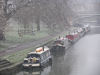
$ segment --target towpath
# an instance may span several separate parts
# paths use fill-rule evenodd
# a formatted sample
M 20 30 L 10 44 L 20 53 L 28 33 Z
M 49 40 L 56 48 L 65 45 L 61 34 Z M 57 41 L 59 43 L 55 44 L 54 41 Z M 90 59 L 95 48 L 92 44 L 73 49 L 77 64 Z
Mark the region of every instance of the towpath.
M 55 35 L 45 37 L 33 42 L 28 43 L 23 45 L 20 45 L 10 49 L 4 50 L 6 51 L 1 51 L 0 53 L 0 57 L 1 57 L 12 54 L 13 53 L 23 50 L 28 49 L 26 48 L 34 47 L 40 45 L 41 45 L 45 42 L 46 42 L 51 39 L 57 36 L 59 36 L 64 33 L 67 33 L 67 31 L 63 31 L 63 32 L 57 34 L 53 34 Z

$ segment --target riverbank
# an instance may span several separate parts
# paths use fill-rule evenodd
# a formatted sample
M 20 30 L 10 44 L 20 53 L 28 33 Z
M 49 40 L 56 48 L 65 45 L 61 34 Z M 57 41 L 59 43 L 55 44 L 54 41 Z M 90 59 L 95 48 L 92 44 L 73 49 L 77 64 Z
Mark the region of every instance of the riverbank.
M 58 38 L 59 36 L 64 36 L 65 37 L 65 35 L 68 33 L 68 31 L 64 31 L 60 33 L 52 36 L 49 36 L 42 39 L 41 40 L 38 40 L 39 42 L 34 42 L 36 44 L 30 43 L 28 44 L 29 46 L 27 49 L 25 44 L 25 46 L 19 46 L 19 48 L 17 47 L 15 48 L 16 49 L 15 52 L 14 49 L 11 49 L 9 51 L 6 51 L 6 53 L 4 52 L 2 54 L 0 53 L 1 56 L 2 56 L 2 59 L 5 59 L 12 63 L 13 65 L 10 66 L 9 67 L 4 67 L 4 68 L 0 69 L 1 73 L 3 70 L 8 70 L 9 68 L 10 70 L 17 67 L 18 65 L 21 65 L 22 62 L 25 56 L 26 57 L 26 56 L 29 52 L 34 51 L 36 48 L 40 46 L 47 45 L 48 44 L 48 46 L 51 46 L 49 44 L 52 43 L 52 42 L 54 39 Z M 75 28 L 70 29 L 73 31 Z M 22 48 L 25 47 L 25 49 Z M 32 46 L 30 47 L 30 45 Z M 18 50 L 19 49 L 19 50 Z

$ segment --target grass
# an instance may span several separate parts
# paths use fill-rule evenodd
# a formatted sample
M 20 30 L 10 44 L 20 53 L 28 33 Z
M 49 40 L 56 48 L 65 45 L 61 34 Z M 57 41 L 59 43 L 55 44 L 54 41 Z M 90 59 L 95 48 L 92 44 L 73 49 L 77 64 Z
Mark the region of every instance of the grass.
M 12 21 L 8 24 L 10 25 L 7 25 L 6 29 L 6 33 L 5 34 L 6 40 L 4 41 L 0 41 L 0 51 L 3 51 L 9 48 L 15 47 L 21 44 L 23 44 L 34 41 L 47 36 L 53 34 L 54 32 L 50 30 L 47 28 L 46 29 L 46 25 L 42 23 L 40 24 L 41 28 L 41 31 L 35 31 L 35 35 L 32 34 L 32 32 L 29 34 L 23 35 L 23 37 L 20 37 L 18 34 L 18 29 L 20 29 L 20 26 L 19 28 L 20 24 L 19 26 L 15 21 L 11 20 Z M 36 25 L 37 24 L 33 23 L 34 30 L 36 30 Z M 58 31 L 59 33 L 59 29 L 58 29 L 54 31 L 57 33 Z
M 48 34 L 46 32 L 48 31 L 44 30 L 40 30 L 42 31 L 37 31 L 36 30 L 35 35 L 30 35 L 26 34 L 28 35 L 23 35 L 23 37 L 19 37 L 18 33 L 17 35 L 16 32 L 11 33 L 10 31 L 10 33 L 6 35 L 7 40 L 12 41 L 12 43 L 20 43 L 20 44 L 28 42 L 28 41 L 37 40 L 43 37 L 48 36 Z M 12 36 L 12 34 L 13 34 L 13 35 Z
M 22 62 L 25 57 L 26 57 L 28 53 L 35 50 L 36 48 L 37 47 L 39 47 L 37 46 L 35 47 L 32 47 L 27 49 L 14 53 L 13 54 L 2 57 L 2 59 L 5 59 L 9 61 L 10 62 L 16 64 L 14 63 Z M 59 35 L 51 39 L 46 42 L 45 42 L 40 45 L 45 45 L 46 44 L 51 42 L 49 41 L 52 41 L 57 38 L 58 38 Z M 67 32 L 60 35 L 61 36 L 65 37 L 63 36 L 65 36 Z
M 35 50 L 35 47 L 31 48 L 29 48 L 22 51 L 17 52 L 10 55 L 8 55 L 1 58 L 4 59 L 5 59 L 11 62 L 11 63 L 15 63 L 22 62 L 25 57 L 26 57 L 28 53 Z
M 6 34 L 6 40 L 4 41 L 0 41 L 0 46 L 1 44 L 0 51 L 2 51 L 8 48 L 16 46 L 22 44 L 34 41 L 47 36 L 49 35 L 47 32 L 47 30 L 40 30 L 42 31 L 37 31 L 36 30 L 35 35 L 25 35 L 22 37 L 18 37 L 20 36 L 16 33 L 18 32 L 10 32 Z
M 32 47 L 18 52 L 14 53 L 13 54 L 2 57 L 2 59 L 5 59 L 14 64 L 17 63 L 24 61 L 23 60 L 27 55 L 29 53 L 33 51 L 35 51 L 36 48 L 40 46 L 40 45 L 38 46 Z M 45 44 L 49 43 L 54 39 L 51 39 L 47 42 L 45 42 L 41 44 L 41 46 L 45 45 Z
M 35 35 L 31 34 L 33 33 L 31 31 L 30 34 L 29 34 L 24 35 L 23 33 L 23 37 L 20 37 L 18 34 L 18 29 L 21 29 L 19 28 L 20 24 L 19 26 L 15 21 L 11 20 L 11 23 L 10 21 L 8 26 L 7 24 L 5 35 L 6 39 L 5 41 L 0 41 L 0 51 L 3 51 L 9 48 L 14 47 L 18 45 L 23 44 L 34 41 L 47 36 L 49 35 L 48 32 L 48 30 L 43 23 L 39 24 L 41 25 L 41 30 L 39 31 L 35 31 Z M 33 23 L 34 30 L 36 30 L 36 24 Z
M 9 27 L 13 28 L 11 30 L 7 32 L 5 36 L 6 36 L 6 41 L 0 41 L 0 51 L 6 50 L 6 49 L 17 46 L 18 45 L 27 43 L 31 41 L 34 41 L 47 36 L 50 34 L 48 32 L 49 30 L 43 26 L 43 23 L 42 25 L 41 29 L 42 27 L 41 31 L 37 31 L 36 30 L 35 35 L 29 35 L 27 34 L 22 37 L 19 37 L 18 32 L 18 27 L 15 25 L 13 24 Z M 13 54 L 2 57 L 2 58 L 7 60 L 11 62 L 12 63 L 17 63 L 23 61 L 23 60 L 27 55 L 29 52 L 34 51 L 36 47 L 32 47 L 27 49 L 14 53 Z M 65 37 L 65 35 L 69 32 L 65 31 L 67 32 L 60 35 L 60 36 Z M 57 36 L 52 39 L 58 38 L 58 36 Z

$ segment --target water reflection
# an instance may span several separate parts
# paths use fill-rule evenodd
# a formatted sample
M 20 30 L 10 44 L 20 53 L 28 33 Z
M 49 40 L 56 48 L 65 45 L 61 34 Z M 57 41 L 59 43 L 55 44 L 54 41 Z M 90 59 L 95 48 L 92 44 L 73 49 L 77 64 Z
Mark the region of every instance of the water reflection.
M 17 74 L 18 75 L 48 75 L 50 73 L 51 67 L 52 66 L 48 66 L 44 68 L 40 68 L 30 69 L 25 69 Z
M 31 70 L 30 68 L 30 70 L 27 69 L 22 71 L 23 73 L 23 75 L 40 75 L 41 74 L 41 70 L 39 69 L 35 69 Z
M 62 75 L 63 73 L 62 72 L 63 66 L 64 56 L 66 52 L 66 50 L 60 50 L 52 53 L 53 56 L 52 67 L 51 71 L 49 75 Z
M 25 69 L 24 69 L 20 72 L 15 75 L 53 75 L 53 74 L 57 75 L 61 75 L 62 74 L 61 70 L 62 72 L 62 64 L 63 66 L 62 62 L 64 61 L 64 54 L 66 53 L 64 49 L 63 51 L 61 50 L 58 52 L 52 52 L 53 57 L 52 64 L 53 65 L 46 65 L 45 67 L 41 68 Z
M 15 75 L 20 72 L 22 71 L 22 67 L 20 66 L 17 67 L 10 70 L 5 70 L 1 72 L 0 71 L 0 75 Z

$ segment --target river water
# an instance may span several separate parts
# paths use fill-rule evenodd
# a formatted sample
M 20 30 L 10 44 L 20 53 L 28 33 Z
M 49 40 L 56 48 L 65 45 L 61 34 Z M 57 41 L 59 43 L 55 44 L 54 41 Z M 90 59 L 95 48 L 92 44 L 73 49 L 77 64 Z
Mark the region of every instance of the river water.
M 99 72 L 100 68 L 100 33 L 99 35 L 100 31 L 100 27 L 97 27 L 95 26 L 93 27 L 92 28 L 91 32 L 90 32 L 86 35 L 83 37 L 77 42 L 73 45 L 72 46 L 72 47 L 68 49 L 64 52 L 65 51 L 59 52 L 54 54 L 53 57 L 52 65 L 46 66 L 46 67 L 42 69 L 26 70 L 27 71 L 23 70 L 25 71 L 22 70 L 12 75 L 100 75 L 100 70 Z

